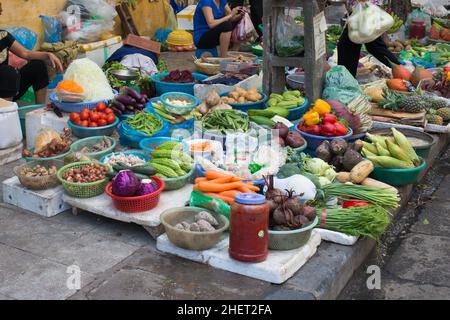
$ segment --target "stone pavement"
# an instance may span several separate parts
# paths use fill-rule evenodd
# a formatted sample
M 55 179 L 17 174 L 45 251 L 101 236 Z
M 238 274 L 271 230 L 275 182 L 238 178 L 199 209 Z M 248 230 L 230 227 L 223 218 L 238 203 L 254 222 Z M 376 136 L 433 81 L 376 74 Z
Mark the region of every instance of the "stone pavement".
M 366 280 L 369 275 L 365 273 L 368 265 L 378 265 L 379 258 L 376 254 L 366 263 L 360 269 L 341 294 L 340 299 L 450 299 L 450 156 L 450 149 L 436 162 L 435 174 L 441 178 L 438 188 L 431 196 L 431 200 L 416 208 L 419 213 L 409 230 L 403 231 L 400 239 L 396 242 L 381 267 L 381 290 L 367 290 Z

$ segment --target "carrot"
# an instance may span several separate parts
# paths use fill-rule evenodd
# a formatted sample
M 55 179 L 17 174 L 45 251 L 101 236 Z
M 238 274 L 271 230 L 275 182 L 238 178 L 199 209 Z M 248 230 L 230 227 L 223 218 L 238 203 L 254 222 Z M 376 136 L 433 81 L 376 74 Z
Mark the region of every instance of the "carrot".
M 203 181 L 207 181 L 208 179 L 205 177 L 200 177 L 195 179 L 195 184 L 196 184 Z
M 235 195 L 240 194 L 241 192 L 237 190 L 230 190 L 228 191 L 224 191 L 219 193 L 219 195 L 227 197 L 230 197 L 234 199 Z
M 216 171 L 209 170 L 205 172 L 205 177 L 209 180 L 217 179 L 218 178 L 228 177 L 230 176 Z
M 199 186 L 197 182 L 195 185 L 194 183 L 193 190 L 199 190 Z
M 245 186 L 246 185 L 240 182 L 233 182 L 221 184 L 213 183 L 209 182 L 200 182 L 199 185 L 199 190 L 203 192 L 221 192 L 240 188 L 241 187 Z
M 251 190 L 256 192 L 260 190 L 260 188 L 253 185 L 253 183 L 247 183 L 246 186 Z
M 231 176 L 227 176 L 227 177 L 212 179 L 214 180 L 210 180 L 207 182 L 220 184 L 227 183 L 228 183 L 232 181 L 232 177 Z
M 237 177 L 232 177 L 231 182 L 237 182 L 242 181 L 245 179 Z
M 229 197 L 223 196 L 216 193 L 205 193 L 206 195 L 222 200 L 227 203 L 230 204 L 234 202 L 234 199 Z
M 242 193 L 255 193 L 250 189 L 247 187 L 249 186 L 243 186 L 237 189 L 237 190 L 241 192 Z

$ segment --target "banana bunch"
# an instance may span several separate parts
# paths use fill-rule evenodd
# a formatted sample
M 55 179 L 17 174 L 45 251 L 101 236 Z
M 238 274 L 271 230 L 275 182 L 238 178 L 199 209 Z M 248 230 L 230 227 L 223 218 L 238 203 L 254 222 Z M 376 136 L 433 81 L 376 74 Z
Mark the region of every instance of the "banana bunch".
M 394 128 L 392 128 L 393 137 L 390 137 L 374 135 L 368 133 L 367 136 L 371 143 L 364 141 L 362 153 L 366 158 L 373 162 L 374 165 L 390 169 L 403 169 L 414 168 L 419 165 L 421 161 L 408 139 L 400 132 Z
M 404 22 L 404 21 L 393 12 L 392 11 L 391 15 L 394 20 L 394 24 L 393 25 L 388 31 L 389 34 L 395 33 L 399 31 Z

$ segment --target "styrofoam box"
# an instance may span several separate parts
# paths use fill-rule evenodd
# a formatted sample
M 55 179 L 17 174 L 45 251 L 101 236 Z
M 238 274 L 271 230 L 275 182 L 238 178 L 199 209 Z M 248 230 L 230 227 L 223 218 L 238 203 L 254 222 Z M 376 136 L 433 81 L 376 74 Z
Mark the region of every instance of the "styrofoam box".
M 110 56 L 117 50 L 123 46 L 123 42 L 122 41 L 120 42 L 115 44 L 109 45 L 107 45 L 103 47 L 89 51 L 84 52 L 80 52 L 78 57 L 81 58 L 88 58 L 93 61 L 98 65 L 102 67 Z
M 25 118 L 27 149 L 34 148 L 35 139 L 42 127 L 43 128 L 54 128 L 57 132 L 62 133 L 64 128 L 67 127 L 67 123 L 69 119 L 69 114 L 63 113 L 64 117 L 60 118 L 52 111 L 47 111 L 43 109 L 39 109 L 27 113 Z
M 176 15 L 177 19 L 178 27 L 179 30 L 192 30 L 194 29 L 193 24 L 193 20 L 197 5 L 189 5 L 181 11 Z
M 32 212 L 45 217 L 51 217 L 56 215 L 69 209 L 71 207 L 63 201 L 64 188 L 60 185 L 52 189 L 35 191 L 26 188 L 20 184 L 19 180 L 15 175 L 15 177 L 8 179 L 3 182 L 3 200 L 4 202 Z

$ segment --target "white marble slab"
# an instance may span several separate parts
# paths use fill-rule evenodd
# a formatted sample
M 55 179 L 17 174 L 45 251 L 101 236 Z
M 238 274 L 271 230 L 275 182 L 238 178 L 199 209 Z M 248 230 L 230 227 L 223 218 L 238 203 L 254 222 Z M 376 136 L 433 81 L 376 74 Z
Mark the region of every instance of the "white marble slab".
M 18 178 L 16 176 L 3 181 L 3 200 L 4 202 L 21 208 L 45 217 L 52 217 L 71 208 L 70 206 L 64 202 L 63 197 L 64 191 L 62 185 L 51 189 L 37 191 L 28 189 L 21 185 Z
M 313 230 L 311 237 L 307 244 L 300 248 L 294 250 L 284 251 L 270 251 L 268 257 L 265 261 L 258 263 L 246 263 L 234 260 L 228 255 L 228 246 L 229 240 L 228 235 L 214 247 L 208 250 L 202 251 L 195 251 L 182 249 L 177 247 L 171 243 L 166 234 L 159 236 L 157 240 L 157 249 L 164 252 L 197 262 L 204 263 L 216 268 L 224 270 L 276 284 L 280 284 L 286 281 L 296 273 L 315 253 L 321 242 L 320 234 L 317 231 Z
M 350 246 L 354 245 L 358 240 L 360 238 L 357 236 L 351 236 L 343 233 L 325 229 L 319 228 L 314 229 L 316 230 L 320 233 L 322 240 L 332 242 L 338 244 Z
M 4 165 L 13 162 L 22 158 L 23 144 L 23 143 L 18 144 L 20 145 L 15 146 L 5 149 L 0 150 L 0 165 Z
M 104 193 L 101 195 L 96 197 L 85 199 L 77 198 L 64 194 L 64 200 L 73 207 L 113 219 L 125 222 L 133 223 L 144 226 L 151 227 L 160 227 L 160 215 L 166 210 L 171 208 L 182 207 L 189 201 L 192 190 L 192 185 L 189 184 L 181 189 L 172 191 L 166 191 L 161 193 L 160 200 L 156 208 L 146 212 L 130 214 L 122 212 L 115 208 L 110 197 Z

